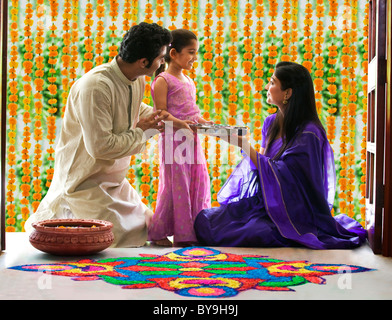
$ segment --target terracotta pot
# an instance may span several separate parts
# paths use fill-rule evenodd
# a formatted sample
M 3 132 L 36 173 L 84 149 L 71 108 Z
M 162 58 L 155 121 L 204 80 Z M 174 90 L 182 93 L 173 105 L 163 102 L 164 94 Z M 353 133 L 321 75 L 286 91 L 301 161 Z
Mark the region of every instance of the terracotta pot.
M 114 242 L 114 236 L 111 230 L 113 226 L 111 222 L 100 220 L 70 219 L 55 219 L 36 222 L 32 224 L 35 230 L 29 236 L 30 243 L 36 248 L 44 252 L 56 255 L 86 255 L 96 253 L 109 247 Z

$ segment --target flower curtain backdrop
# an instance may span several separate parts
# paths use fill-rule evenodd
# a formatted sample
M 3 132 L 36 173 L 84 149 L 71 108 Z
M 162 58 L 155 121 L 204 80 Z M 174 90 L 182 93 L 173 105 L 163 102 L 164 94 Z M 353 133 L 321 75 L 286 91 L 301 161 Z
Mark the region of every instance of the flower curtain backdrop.
M 275 64 L 281 60 L 295 61 L 306 66 L 313 76 L 318 111 L 335 154 L 337 178 L 337 191 L 332 214 L 345 213 L 364 224 L 365 205 L 366 141 L 368 4 L 365 0 L 145 0 L 9 0 L 7 125 L 6 232 L 23 231 L 25 220 L 34 213 L 50 185 L 53 175 L 56 143 L 67 98 L 70 88 L 77 79 L 94 67 L 112 60 L 116 56 L 123 34 L 134 24 L 141 22 L 155 22 L 169 29 L 184 28 L 190 29 L 198 35 L 200 45 L 198 62 L 188 74 L 194 80 L 197 87 L 197 102 L 204 117 L 217 123 L 249 126 L 249 139 L 256 149 L 260 148 L 262 124 L 265 118 L 277 109 L 266 103 L 266 92 L 264 88 L 273 72 Z M 150 140 L 144 153 L 132 157 L 127 177 L 147 205 L 154 209 L 157 195 L 159 168 L 159 158 L 156 138 Z M 212 206 L 218 206 L 215 196 L 241 158 L 239 150 L 214 137 L 202 136 L 211 179 Z M 152 105 L 150 90 L 151 78 L 147 78 L 145 102 Z

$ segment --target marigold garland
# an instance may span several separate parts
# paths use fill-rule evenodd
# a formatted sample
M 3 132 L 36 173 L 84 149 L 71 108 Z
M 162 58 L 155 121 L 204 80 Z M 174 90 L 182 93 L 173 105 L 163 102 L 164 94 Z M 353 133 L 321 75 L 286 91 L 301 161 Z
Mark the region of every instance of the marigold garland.
M 357 6 L 357 0 L 351 0 L 351 14 L 348 18 L 351 20 L 350 31 L 350 43 L 351 41 L 349 56 L 350 54 L 349 77 L 350 82 L 349 87 L 349 96 L 348 111 L 349 119 L 348 117 L 349 133 L 349 159 L 348 163 L 349 167 L 348 172 L 348 201 L 349 201 L 347 213 L 350 217 L 354 217 L 355 212 L 354 209 L 355 207 L 354 202 L 355 180 L 356 155 L 355 154 L 355 130 L 356 126 L 357 104 L 357 84 L 355 80 L 357 64 L 357 49 L 356 44 L 358 41 L 356 28 Z
M 183 5 L 184 9 L 182 17 L 183 19 L 182 24 L 182 28 L 189 30 L 190 28 L 190 21 L 192 17 L 192 12 L 191 14 L 192 8 L 191 0 L 184 0 L 184 1 Z
M 230 44 L 232 44 L 228 47 L 229 53 L 229 58 L 228 62 L 229 66 L 229 97 L 228 112 L 229 116 L 228 120 L 228 124 L 232 126 L 236 126 L 237 105 L 236 103 L 238 98 L 237 93 L 236 69 L 238 65 L 238 53 L 237 49 L 238 35 L 238 27 L 237 23 L 238 17 L 237 15 L 238 11 L 238 1 L 231 0 L 230 3 L 229 14 L 231 23 L 230 26 Z
M 203 100 L 203 118 L 209 121 L 210 119 L 210 114 L 211 94 L 212 90 L 211 83 L 211 78 L 213 63 L 212 64 L 213 55 L 212 53 L 213 49 L 211 35 L 212 37 L 211 27 L 213 24 L 212 16 L 213 12 L 212 5 L 209 0 L 208 0 L 205 11 L 204 28 L 204 39 L 203 43 L 205 48 L 203 67 L 204 75 L 202 79 L 204 84 L 203 87 L 203 91 L 204 95 Z M 208 159 L 208 151 L 210 146 L 209 141 L 209 137 L 207 134 L 204 138 L 203 145 L 205 156 L 207 160 L 207 167 L 210 173 L 210 165 Z
M 244 74 L 242 78 L 243 84 L 243 99 L 242 99 L 244 111 L 242 117 L 242 121 L 246 127 L 246 125 L 251 122 L 250 117 L 250 97 L 252 93 L 252 88 L 250 84 L 251 80 L 250 74 L 252 73 L 253 63 L 253 55 L 252 38 L 251 27 L 253 23 L 252 16 L 253 8 L 252 10 L 252 5 L 248 0 L 245 6 L 244 31 L 244 52 L 242 65 Z
M 138 4 L 138 0 L 132 0 L 132 4 L 131 17 L 131 22 L 132 20 L 131 26 L 137 24 L 138 16 L 138 10 L 139 12 Z
M 298 0 L 292 0 L 291 5 L 292 9 L 291 14 L 291 22 L 292 20 L 291 27 L 291 38 L 290 57 L 290 61 L 295 62 L 297 61 L 298 57 L 298 49 L 297 45 L 298 39 Z
M 342 78 L 342 89 L 343 87 L 341 113 L 342 121 L 340 142 L 341 140 L 340 149 L 340 155 L 341 169 L 339 173 L 340 178 L 339 181 L 340 189 L 339 198 L 341 199 L 339 203 L 340 213 L 348 213 L 348 202 L 352 202 L 352 193 L 351 186 L 348 181 L 350 179 L 348 170 L 349 162 L 348 144 L 350 139 L 349 136 L 348 108 L 349 88 L 350 47 L 350 35 L 348 31 L 349 28 L 347 20 L 348 15 L 349 5 L 346 0 L 344 12 L 344 16 L 343 29 L 344 31 L 342 36 L 343 40 L 342 58 L 341 56 L 343 70 L 341 70 Z
M 165 25 L 164 24 L 162 20 L 163 17 L 165 16 L 164 11 L 164 1 L 162 0 L 157 0 L 156 5 L 156 16 L 158 19 L 157 24 L 161 26 Z
M 117 56 L 118 52 L 118 48 L 116 36 L 116 32 L 117 28 L 116 23 L 118 15 L 118 8 L 119 4 L 118 4 L 117 0 L 109 0 L 110 7 L 110 11 L 109 14 L 111 18 L 112 23 L 109 28 L 111 31 L 110 37 L 112 40 L 112 44 L 109 48 L 109 63 L 113 58 Z
M 159 148 L 158 142 L 159 136 L 157 135 L 155 136 L 154 137 L 154 148 L 153 163 L 152 176 L 153 182 L 152 180 L 153 190 L 152 201 L 151 206 L 153 210 L 154 213 L 155 211 L 158 192 L 159 182 L 159 167 L 160 163 Z
M 70 80 L 70 87 L 73 87 L 72 86 L 76 80 L 77 76 L 77 70 L 79 65 L 78 58 L 78 48 L 77 44 L 79 43 L 78 20 L 78 14 L 79 0 L 72 0 L 72 13 L 71 36 L 71 58 L 69 74 Z
M 123 37 L 130 28 L 130 22 L 132 18 L 132 13 L 131 15 L 132 7 L 131 0 L 125 0 L 124 4 L 123 23 Z
M 196 35 L 198 35 L 198 31 L 199 11 L 199 1 L 197 0 L 192 0 L 192 10 L 191 21 L 192 19 L 191 27 L 192 31 L 196 33 Z
M 327 80 L 329 84 L 328 84 L 327 88 L 329 93 L 328 106 L 327 110 L 328 114 L 326 118 L 327 133 L 327 137 L 330 143 L 330 144 L 334 144 L 336 127 L 335 124 L 336 121 L 335 114 L 337 111 L 336 105 L 337 101 L 336 97 L 337 91 L 335 71 L 337 60 L 337 45 L 333 42 L 335 42 L 336 36 L 335 32 L 336 28 L 335 21 L 336 21 L 338 4 L 336 0 L 329 0 L 329 15 L 331 19 L 331 26 L 329 26 L 330 33 L 329 37 L 332 43 L 328 47 L 328 61 L 329 68 Z
M 150 189 L 151 189 L 150 184 L 151 178 L 150 174 L 151 172 L 150 168 L 149 157 L 148 151 L 150 146 L 150 142 L 147 141 L 147 144 L 145 149 L 142 154 L 142 161 L 141 165 L 142 171 L 141 183 L 140 188 L 142 197 L 142 202 L 147 205 L 149 204 Z
M 291 18 L 290 10 L 291 8 L 290 0 L 285 0 L 283 4 L 284 9 L 283 11 L 282 32 L 283 30 L 282 39 L 284 45 L 282 49 L 282 55 L 280 59 L 282 61 L 290 61 L 290 51 L 291 35 L 290 30 L 289 21 Z
M 30 122 L 31 124 L 31 116 L 30 112 L 32 99 L 31 74 L 32 74 L 33 62 L 32 63 L 33 55 L 32 37 L 33 13 L 32 5 L 29 1 L 26 5 L 25 17 L 24 40 L 23 42 L 25 51 L 23 64 L 24 72 L 23 83 L 24 81 L 23 90 L 24 95 L 23 102 L 23 107 L 24 111 L 23 118 L 24 123 L 22 148 L 22 169 L 23 175 L 21 179 L 22 183 L 20 187 L 22 196 L 23 197 L 20 201 L 21 205 L 22 222 L 21 223 L 22 231 L 24 231 L 24 224 L 30 214 L 29 201 L 31 186 L 31 167 L 29 151 L 31 147 L 30 139 L 31 135 Z
M 50 67 L 49 70 L 49 75 L 48 79 L 49 83 L 48 90 L 50 94 L 50 97 L 48 101 L 49 108 L 48 111 L 50 115 L 46 117 L 47 123 L 47 137 L 50 147 L 47 151 L 48 155 L 48 160 L 50 164 L 49 168 L 46 171 L 47 175 L 47 179 L 46 186 L 49 187 L 53 178 L 54 168 L 54 150 L 53 146 L 55 142 L 56 124 L 56 118 L 55 114 L 57 111 L 57 99 L 55 98 L 57 94 L 57 87 L 56 83 L 57 79 L 56 74 L 56 68 L 58 52 L 58 47 L 54 43 L 56 36 L 55 32 L 57 29 L 55 22 L 57 19 L 58 11 L 58 4 L 57 0 L 50 0 L 50 14 L 52 23 L 50 27 L 51 31 L 50 36 L 52 42 L 49 48 L 49 56 L 48 63 Z
M 228 116 L 227 123 L 232 126 L 236 126 L 237 105 L 236 103 L 238 98 L 237 93 L 238 92 L 237 85 L 236 76 L 237 78 L 236 70 L 238 66 L 238 51 L 237 47 L 238 43 L 238 1 L 230 0 L 229 5 L 230 26 L 229 31 L 230 29 L 230 45 L 228 46 L 229 56 L 228 60 L 229 70 L 228 75 L 229 81 L 228 88 L 229 92 L 228 103 Z M 236 162 L 235 147 L 229 144 L 228 149 L 228 163 L 230 167 L 228 171 L 228 176 L 230 175 Z
M 323 77 L 324 79 L 324 58 L 322 55 L 323 52 L 322 47 L 323 42 L 324 44 L 324 39 L 323 35 L 324 29 L 323 21 L 325 9 L 323 0 L 317 0 L 316 11 L 317 22 L 315 42 L 315 63 L 316 69 L 314 73 L 314 78 L 315 76 L 314 82 L 315 92 L 316 106 L 318 114 L 320 115 L 323 107 L 322 98 L 322 93 L 324 82 Z
M 168 28 L 170 29 L 168 30 L 172 30 L 176 29 L 175 23 L 177 15 L 178 15 L 178 2 L 175 0 L 169 0 L 169 12 L 168 14 L 171 20 L 171 24 Z
M 43 106 L 42 102 L 43 96 L 42 94 L 44 82 L 43 78 L 44 76 L 44 60 L 43 56 L 44 30 L 43 20 L 42 19 L 45 13 L 44 6 L 43 7 L 44 0 L 37 0 L 37 16 L 38 20 L 37 25 L 35 52 L 35 64 L 36 68 L 34 81 L 36 93 L 34 94 L 35 102 L 35 109 L 34 136 L 35 144 L 33 166 L 33 178 L 34 176 L 33 186 L 34 192 L 32 205 L 34 213 L 36 211 L 42 198 L 42 182 L 41 177 L 42 155 L 42 146 L 40 142 L 43 140 L 42 115 Z
M 63 23 L 63 30 L 64 32 L 62 37 L 64 45 L 63 50 L 62 49 L 63 54 L 61 58 L 63 64 L 61 73 L 62 77 L 61 76 L 62 86 L 62 95 L 61 93 L 62 101 L 62 111 L 61 113 L 63 118 L 69 91 L 70 78 L 69 80 L 69 70 L 71 58 L 71 51 L 70 46 L 71 44 L 70 21 L 72 18 L 72 12 L 71 14 L 72 6 L 70 0 L 65 0 L 64 4 Z
M 145 79 L 146 83 L 144 95 L 143 102 L 149 105 L 152 99 L 151 94 L 151 84 L 150 86 L 151 81 L 151 77 L 147 76 L 145 76 Z M 146 4 L 145 13 L 145 17 L 144 22 L 149 23 L 151 23 L 152 20 L 151 19 L 153 10 L 152 9 L 152 4 L 151 6 L 149 2 Z
M 198 30 L 197 32 L 198 27 L 197 23 L 198 19 L 198 0 L 192 0 L 191 9 L 190 19 L 191 19 L 191 30 L 197 37 L 198 35 Z M 191 70 L 188 73 L 189 76 L 194 82 L 197 89 L 197 80 L 196 82 L 197 74 L 198 63 L 196 60 L 193 65 Z
M 256 69 L 254 75 L 254 79 L 253 83 L 255 88 L 256 93 L 254 95 L 254 110 L 256 115 L 254 124 L 253 137 L 255 141 L 255 149 L 259 152 L 261 147 L 260 142 L 262 138 L 261 132 L 262 122 L 261 124 L 262 102 L 262 90 L 264 89 L 263 82 L 264 68 L 262 51 L 264 39 L 263 34 L 264 30 L 263 26 L 264 10 L 263 0 L 257 0 L 256 8 L 257 24 L 256 29 L 255 44 L 255 48 L 254 52 L 256 56 L 255 59 L 255 63 Z
M 216 68 L 214 75 L 214 86 L 215 90 L 214 99 L 215 119 L 214 119 L 216 123 L 221 123 L 222 113 L 223 104 L 222 103 L 223 96 L 222 95 L 224 80 L 223 81 L 224 71 L 223 72 L 224 66 L 223 48 L 224 38 L 224 26 L 222 18 L 224 17 L 224 13 L 223 0 L 217 0 L 216 12 L 216 16 L 218 19 L 216 29 L 217 30 L 215 38 L 215 53 L 214 64 Z
M 142 159 L 141 168 L 142 166 L 142 172 L 141 183 L 140 188 L 142 196 L 142 200 L 147 206 L 149 203 L 150 190 L 151 188 L 149 184 L 151 180 L 150 171 L 149 166 L 150 167 L 148 151 L 151 144 L 147 141 L 146 147 L 141 157 Z M 150 83 L 151 81 L 151 77 L 145 76 L 146 85 L 144 95 L 143 102 L 150 105 L 151 99 L 151 87 Z M 145 15 L 144 22 L 148 23 L 152 23 L 152 16 L 153 12 L 152 5 L 148 0 L 144 11 Z
M 148 0 L 146 4 L 145 11 L 145 15 L 144 22 L 148 23 L 152 23 L 154 21 L 151 19 L 153 14 L 152 3 L 151 5 L 150 0 Z
M 191 5 L 190 0 L 184 0 L 183 6 L 184 10 L 182 16 L 183 20 L 182 21 L 182 28 L 188 30 L 190 30 L 190 20 L 192 15 L 191 14 Z M 187 70 L 183 69 L 182 73 L 188 76 L 190 75 L 191 70 Z M 194 67 L 191 68 L 194 70 Z
M 271 20 L 271 25 L 267 27 L 270 30 L 269 37 L 272 40 L 271 45 L 268 46 L 268 68 L 269 66 L 268 75 L 269 79 L 273 74 L 275 65 L 277 61 L 277 57 L 278 53 L 277 51 L 277 47 L 274 43 L 274 42 L 276 38 L 275 30 L 277 29 L 275 24 L 276 18 L 278 13 L 277 12 L 278 4 L 276 0 L 269 0 L 269 11 L 268 15 L 270 16 Z M 267 112 L 271 113 L 271 114 L 276 112 L 277 108 L 272 105 L 269 105 Z
M 83 65 L 84 69 L 85 74 L 93 68 L 93 51 L 94 47 L 93 46 L 92 31 L 92 27 L 94 23 L 93 16 L 93 7 L 92 3 L 88 0 L 88 2 L 86 5 L 86 16 L 84 22 L 85 25 L 84 30 L 84 37 L 85 35 L 84 44 L 84 49 L 85 49 Z
M 136 176 L 134 166 L 136 163 L 136 156 L 132 154 L 129 166 L 129 169 L 127 174 L 127 178 L 129 182 L 134 189 L 136 189 L 135 183 L 136 181 Z
M 217 0 L 216 5 L 216 16 L 218 19 L 216 29 L 217 31 L 215 37 L 215 64 L 216 70 L 214 74 L 214 83 L 215 93 L 213 97 L 214 99 L 214 109 L 215 113 L 214 122 L 220 124 L 221 122 L 223 105 L 222 102 L 223 97 L 222 95 L 224 80 L 223 81 L 224 71 L 223 51 L 224 35 L 224 24 L 222 19 L 224 18 L 224 11 L 223 0 Z M 213 162 L 212 175 L 213 176 L 212 183 L 212 206 L 215 207 L 219 206 L 217 199 L 217 193 L 219 192 L 221 185 L 220 173 L 221 161 L 221 147 L 219 138 L 215 138 L 215 158 Z
M 103 46 L 105 39 L 104 35 L 105 27 L 103 19 L 105 17 L 105 13 L 104 0 L 97 0 L 96 11 L 96 15 L 98 19 L 97 24 L 97 28 L 96 26 L 97 32 L 95 38 L 95 65 L 98 66 L 104 63 L 104 59 L 103 54 L 104 53 Z M 125 8 L 127 8 L 127 4 L 125 4 Z M 127 21 L 126 19 L 123 21 Z
M 361 148 L 361 170 L 362 174 L 359 188 L 361 195 L 359 202 L 361 206 L 360 211 L 362 221 L 361 222 L 364 227 L 365 225 L 366 205 L 366 155 L 367 151 L 366 147 L 367 141 L 367 108 L 368 72 L 368 42 L 369 20 L 369 4 L 367 1 L 365 11 L 363 33 L 364 38 L 363 43 L 364 50 L 363 57 L 362 69 L 364 74 L 361 80 L 363 81 L 362 88 L 363 96 L 362 100 L 363 108 L 362 121 L 364 124 L 362 135 Z
M 312 74 L 312 70 L 313 62 L 312 64 L 313 56 L 313 52 L 312 54 L 313 49 L 312 45 L 313 39 L 310 37 L 312 36 L 311 29 L 312 23 L 313 25 L 312 14 L 313 12 L 312 5 L 309 0 L 307 0 L 305 12 L 304 27 L 304 50 L 305 48 L 304 59 L 302 65 L 306 67 L 311 74 Z
M 271 38 L 272 42 L 272 43 L 268 48 L 269 53 L 268 54 L 269 60 L 268 58 L 269 70 L 269 76 L 273 75 L 275 65 L 277 61 L 277 47 L 274 43 L 273 41 L 274 41 L 276 37 L 275 30 L 277 29 L 275 23 L 277 15 L 278 4 L 276 0 L 269 0 L 269 11 L 268 16 L 269 14 L 271 21 L 271 25 L 267 27 L 270 31 L 269 37 Z
M 16 142 L 17 122 L 16 118 L 19 99 L 19 93 L 16 70 L 18 66 L 18 49 L 17 44 L 19 40 L 18 23 L 17 25 L 18 17 L 18 0 L 12 0 L 10 8 L 10 40 L 12 44 L 10 48 L 9 75 L 8 73 L 9 83 L 9 87 L 10 93 L 8 97 L 9 102 L 8 107 L 8 145 L 7 164 L 9 168 L 8 171 L 8 175 L 6 195 L 7 200 L 6 213 L 6 232 L 12 232 L 16 231 L 16 210 L 15 202 L 16 180 Z

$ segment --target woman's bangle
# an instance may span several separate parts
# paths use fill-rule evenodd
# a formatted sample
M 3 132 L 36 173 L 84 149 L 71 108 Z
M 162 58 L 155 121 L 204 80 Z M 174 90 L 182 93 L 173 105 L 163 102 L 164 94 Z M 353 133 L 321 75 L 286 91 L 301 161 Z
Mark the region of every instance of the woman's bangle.
M 244 139 L 241 139 L 241 144 L 240 148 L 247 154 L 250 155 L 250 152 L 251 146 L 247 139 L 246 138 L 242 138 Z

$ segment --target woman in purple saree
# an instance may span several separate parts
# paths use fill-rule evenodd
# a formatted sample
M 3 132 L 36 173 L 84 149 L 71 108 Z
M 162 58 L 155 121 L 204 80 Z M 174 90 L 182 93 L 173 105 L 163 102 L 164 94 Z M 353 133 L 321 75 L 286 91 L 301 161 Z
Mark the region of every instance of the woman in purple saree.
M 336 179 L 333 152 L 317 114 L 312 79 L 306 68 L 298 64 L 289 62 L 279 62 L 276 67 L 275 72 L 267 86 L 267 102 L 278 106 L 278 112 L 265 118 L 262 130 L 261 153 L 256 152 L 245 139 L 236 136 L 238 143 L 230 142 L 242 148 L 244 157 L 227 180 L 218 195 L 219 207 L 202 210 L 197 216 L 194 226 L 198 240 L 202 245 L 217 246 L 263 247 L 286 247 L 303 246 L 315 249 L 341 249 L 359 247 L 366 239 L 366 232 L 357 221 L 343 214 L 332 217 L 331 211 L 335 194 Z

